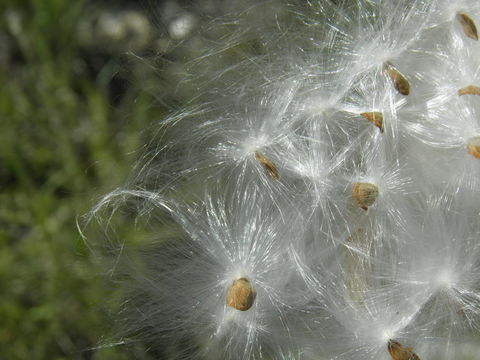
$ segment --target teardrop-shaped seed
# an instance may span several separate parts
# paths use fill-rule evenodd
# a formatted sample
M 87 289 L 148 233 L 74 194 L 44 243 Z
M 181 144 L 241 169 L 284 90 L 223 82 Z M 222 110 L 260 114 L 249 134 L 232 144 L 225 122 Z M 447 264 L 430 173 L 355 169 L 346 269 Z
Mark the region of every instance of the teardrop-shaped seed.
M 420 360 L 420 358 L 414 353 L 412 348 L 408 347 L 404 347 L 403 345 L 398 342 L 394 340 L 389 340 L 387 345 L 388 351 L 392 359 L 393 360 Z
M 228 306 L 236 309 L 240 311 L 245 311 L 249 310 L 252 306 L 256 297 L 256 292 L 250 282 L 245 278 L 239 278 L 232 283 L 228 289 L 227 294 L 226 302 Z
M 357 182 L 352 185 L 352 194 L 354 199 L 359 206 L 364 210 L 368 210 L 368 207 L 374 204 L 378 196 L 379 190 L 378 192 L 378 187 L 370 183 Z
M 406 77 L 399 71 L 397 69 L 392 63 L 388 62 L 384 63 L 384 70 L 391 80 L 396 90 L 403 95 L 409 95 L 410 89 L 410 85 Z
M 475 158 L 480 159 L 480 136 L 476 136 L 469 139 L 467 143 L 467 149 L 468 153 L 475 157 Z
M 275 180 L 279 180 L 280 178 L 278 171 L 274 163 L 269 159 L 265 156 L 258 152 L 255 152 L 255 157 L 258 162 L 262 165 L 271 178 Z
M 383 114 L 380 112 L 364 112 L 360 114 L 360 115 L 379 128 L 381 133 L 385 132 L 384 131 L 383 120 Z
M 464 13 L 457 13 L 457 18 L 461 25 L 466 36 L 472 39 L 477 40 L 479 39 L 478 36 L 477 28 L 474 21 L 473 20 L 470 16 Z
M 470 85 L 468 86 L 467 86 L 458 90 L 458 94 L 461 95 L 468 95 L 466 94 L 473 95 L 480 95 L 480 87 L 474 85 Z

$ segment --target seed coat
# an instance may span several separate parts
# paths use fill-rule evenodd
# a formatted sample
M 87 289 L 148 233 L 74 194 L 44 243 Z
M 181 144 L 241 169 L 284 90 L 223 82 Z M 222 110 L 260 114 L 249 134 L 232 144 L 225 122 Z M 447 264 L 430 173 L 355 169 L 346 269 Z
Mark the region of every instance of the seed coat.
M 480 159 L 480 136 L 476 136 L 469 139 L 467 143 L 467 149 L 468 153 L 478 159 Z
M 378 188 L 375 184 L 361 182 L 357 182 L 352 185 L 352 194 L 355 201 L 363 210 L 367 211 L 369 206 L 373 205 L 377 198 L 379 193 Z
M 256 296 L 256 292 L 251 284 L 248 279 L 244 278 L 240 278 L 233 281 L 233 282 L 228 289 L 226 298 L 226 302 L 227 306 L 234 308 L 240 311 L 245 311 L 249 310 L 252 306 L 255 300 Z
M 406 96 L 409 95 L 410 91 L 410 86 L 409 82 L 405 76 L 399 71 L 397 69 L 391 62 L 387 62 L 385 63 L 384 64 L 384 70 L 391 80 L 396 90 L 401 94 Z
M 420 360 L 420 358 L 414 353 L 412 348 L 410 347 L 405 347 L 401 344 L 398 342 L 394 340 L 389 340 L 387 345 L 388 351 L 392 359 L 393 360 Z
M 381 133 L 383 133 L 384 132 L 383 115 L 381 112 L 363 112 L 359 114 L 362 116 L 377 127 L 379 128 Z
M 458 90 L 458 93 L 460 96 L 465 95 L 480 95 L 480 87 L 474 85 L 470 85 L 468 86 L 467 86 Z
M 478 33 L 477 28 L 474 21 L 473 20 L 470 16 L 464 13 L 457 13 L 457 18 L 462 27 L 464 32 L 466 36 L 474 40 L 478 40 Z
M 258 152 L 255 152 L 255 157 L 258 162 L 262 165 L 271 178 L 278 181 L 280 178 L 278 171 L 275 165 L 272 161 L 262 154 Z

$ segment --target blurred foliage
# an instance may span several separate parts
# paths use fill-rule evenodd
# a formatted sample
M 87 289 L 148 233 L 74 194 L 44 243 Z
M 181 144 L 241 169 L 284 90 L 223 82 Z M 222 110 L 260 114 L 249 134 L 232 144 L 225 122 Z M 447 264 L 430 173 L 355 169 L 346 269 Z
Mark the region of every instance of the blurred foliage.
M 111 299 L 114 291 L 101 272 L 105 270 L 96 262 L 77 229 L 79 218 L 88 211 L 100 195 L 118 186 L 127 175 L 136 151 L 144 141 L 141 130 L 154 119 L 161 117 L 166 110 L 160 106 L 152 106 L 155 98 L 133 86 L 128 73 L 123 72 L 121 56 L 96 53 L 82 47 L 78 41 L 78 23 L 93 11 L 85 1 L 79 0 L 1 0 L 0 5 L 0 196 L 0 283 L 2 289 L 0 299 L 0 359 L 125 359 L 133 357 L 123 353 L 122 347 L 101 347 L 102 337 L 110 332 L 111 322 L 108 312 L 111 308 L 105 299 Z

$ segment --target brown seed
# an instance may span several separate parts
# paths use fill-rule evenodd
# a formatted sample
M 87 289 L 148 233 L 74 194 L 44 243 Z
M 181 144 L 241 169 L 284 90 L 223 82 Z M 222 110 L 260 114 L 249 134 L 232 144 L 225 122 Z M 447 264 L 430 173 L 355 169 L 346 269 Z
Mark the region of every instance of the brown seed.
M 383 114 L 380 112 L 364 112 L 360 114 L 360 115 L 379 128 L 381 133 L 385 132 L 384 131 L 383 118 Z
M 408 81 L 404 75 L 399 71 L 396 68 L 392 63 L 388 62 L 384 63 L 384 70 L 386 73 L 390 78 L 396 90 L 403 95 L 409 95 L 410 91 L 410 85 Z
M 458 94 L 461 95 L 468 95 L 466 94 L 475 95 L 480 95 L 480 87 L 474 85 L 470 85 L 458 90 Z
M 352 194 L 354 199 L 359 206 L 364 210 L 368 210 L 368 207 L 374 204 L 378 196 L 379 190 L 378 192 L 378 187 L 370 183 L 357 182 L 352 185 Z
M 236 309 L 240 311 L 245 311 L 251 308 L 254 302 L 256 295 L 256 293 L 250 282 L 245 278 L 239 278 L 233 282 L 228 289 L 226 302 L 228 306 Z
M 478 40 L 478 34 L 477 29 L 475 23 L 471 17 L 464 13 L 458 13 L 457 16 L 458 21 L 459 21 L 463 28 L 463 30 L 466 36 L 472 39 L 477 40 Z
M 420 360 L 420 358 L 414 353 L 412 348 L 408 347 L 405 347 L 398 342 L 394 340 L 389 340 L 387 347 L 388 347 L 388 351 L 390 355 L 393 360 Z
M 264 168 L 271 178 L 275 180 L 279 180 L 280 178 L 278 171 L 276 167 L 272 161 L 260 153 L 259 152 L 255 152 L 255 157 L 257 161 L 261 163 Z
M 480 136 L 476 136 L 469 139 L 467 143 L 467 149 L 468 153 L 475 157 L 475 158 L 480 159 Z

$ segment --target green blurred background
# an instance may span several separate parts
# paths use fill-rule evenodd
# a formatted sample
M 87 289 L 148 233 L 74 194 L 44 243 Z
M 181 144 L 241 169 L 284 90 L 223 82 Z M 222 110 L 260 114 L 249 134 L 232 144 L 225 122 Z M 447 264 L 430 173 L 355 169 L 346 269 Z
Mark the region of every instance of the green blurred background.
M 193 58 L 202 45 L 188 38 L 201 18 L 217 11 L 212 7 L 185 9 L 188 4 L 156 1 L 138 3 L 130 1 L 42 0 L 1 0 L 0 5 L 0 205 L 0 359 L 119 359 L 144 358 L 141 345 L 127 353 L 125 346 L 108 346 L 113 326 L 109 312 L 115 311 L 114 290 L 102 265 L 87 247 L 77 228 L 77 222 L 83 224 L 83 216 L 102 195 L 122 184 L 149 137 L 153 125 L 182 102 L 190 94 L 173 91 L 173 87 L 183 75 L 183 65 Z

